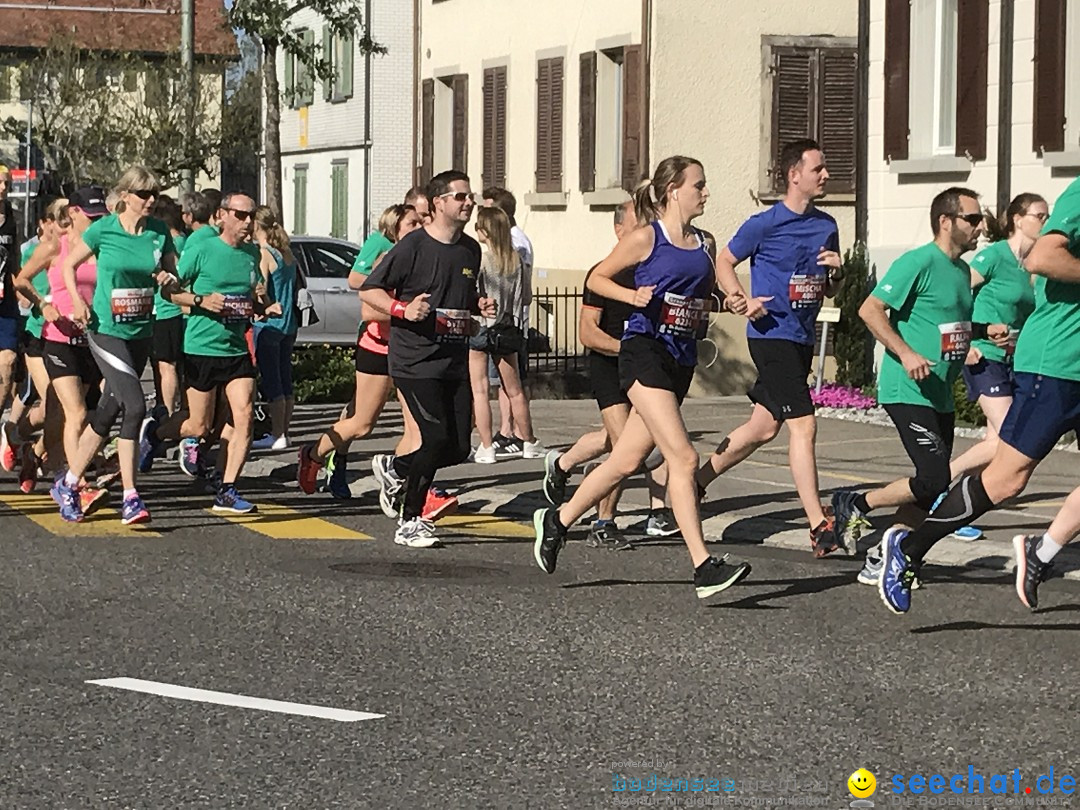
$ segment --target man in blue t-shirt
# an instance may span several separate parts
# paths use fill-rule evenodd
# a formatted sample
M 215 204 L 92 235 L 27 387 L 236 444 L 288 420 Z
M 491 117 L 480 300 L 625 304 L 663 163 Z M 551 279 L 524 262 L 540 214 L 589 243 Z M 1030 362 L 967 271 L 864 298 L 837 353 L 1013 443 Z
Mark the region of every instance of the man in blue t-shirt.
M 810 524 L 810 540 L 815 556 L 821 557 L 839 547 L 831 518 L 826 517 L 820 501 L 815 449 L 816 423 L 807 380 L 814 353 L 816 319 L 825 297 L 834 295 L 840 276 L 841 262 L 837 224 L 833 217 L 815 207 L 812 201 L 822 195 L 829 176 L 822 151 L 816 141 L 805 139 L 784 145 L 778 167 L 787 182 L 783 200 L 747 219 L 717 258 L 717 278 L 725 293 L 743 306 L 732 306 L 733 312 L 746 310 L 748 346 L 759 376 L 748 394 L 754 406 L 750 419 L 727 436 L 698 473 L 701 489 L 774 438 L 786 421 L 790 435 L 790 465 L 795 485 Z M 736 276 L 734 267 L 749 258 L 752 288 L 749 297 Z

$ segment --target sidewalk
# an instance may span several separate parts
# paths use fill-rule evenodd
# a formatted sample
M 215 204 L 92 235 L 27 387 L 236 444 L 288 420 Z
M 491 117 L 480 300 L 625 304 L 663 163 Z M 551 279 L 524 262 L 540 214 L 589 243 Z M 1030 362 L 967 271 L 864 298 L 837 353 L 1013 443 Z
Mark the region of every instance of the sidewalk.
M 808 528 L 792 484 L 787 461 L 787 434 L 783 430 L 775 441 L 713 483 L 701 510 L 707 539 L 714 542 L 747 543 L 809 551 Z M 1013 534 L 1044 532 L 1067 494 L 1080 483 L 1075 454 L 1057 449 L 1040 466 L 1025 494 L 977 522 L 986 537 L 975 542 L 945 538 L 928 557 L 928 562 L 1011 571 Z M 823 503 L 835 489 L 870 487 L 910 475 L 912 469 L 895 432 L 890 427 L 821 417 L 818 427 L 818 459 Z M 466 464 L 440 473 L 439 484 L 458 492 L 464 510 L 529 520 L 534 509 L 547 505 L 541 494 L 542 461 L 520 459 L 490 465 Z M 539 439 L 550 448 L 566 448 L 582 433 L 600 426 L 596 404 L 586 400 L 543 400 L 533 402 L 533 417 Z M 686 400 L 682 416 L 699 451 L 705 458 L 728 431 L 740 424 L 750 411 L 744 396 Z M 401 423 L 396 403 L 390 405 L 372 436 L 353 445 L 351 469 L 354 495 L 375 487 L 368 465 L 371 454 L 392 449 Z M 640 476 L 623 492 L 618 521 L 631 537 L 642 530 L 649 500 Z M 293 444 L 311 440 L 337 417 L 340 406 L 299 407 L 294 418 Z M 254 453 L 245 471 L 246 476 L 272 475 L 281 480 L 295 480 L 296 449 L 283 453 Z M 1069 579 L 1080 579 L 1080 552 L 1067 548 L 1054 563 Z M 890 514 L 873 515 L 876 529 L 888 527 Z M 956 453 L 964 452 L 975 440 L 957 437 Z

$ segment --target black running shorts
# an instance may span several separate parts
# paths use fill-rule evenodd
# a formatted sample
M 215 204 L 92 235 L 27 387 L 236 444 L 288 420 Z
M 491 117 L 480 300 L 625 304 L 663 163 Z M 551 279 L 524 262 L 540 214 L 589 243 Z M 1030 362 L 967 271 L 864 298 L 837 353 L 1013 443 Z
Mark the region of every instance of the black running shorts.
M 183 357 L 184 319 L 182 315 L 171 318 L 154 321 L 152 342 L 151 347 L 152 357 L 155 361 L 173 364 L 178 364 Z
M 748 393 L 750 400 L 765 407 L 777 421 L 807 416 L 815 413 L 807 380 L 811 368 L 815 347 L 780 339 L 750 338 L 748 342 L 749 352 L 758 372 L 758 378 Z
M 388 365 L 388 355 L 375 352 L 361 347 L 357 345 L 354 352 L 355 369 L 357 373 L 379 376 L 389 376 Z
M 90 348 L 86 345 L 74 345 L 70 343 L 45 340 L 42 347 L 42 354 L 49 379 L 54 380 L 66 377 L 78 377 L 82 383 L 95 388 L 102 379 L 100 369 L 93 357 Z
M 650 337 L 642 335 L 635 335 L 621 342 L 619 358 L 619 378 L 622 389 L 628 392 L 635 381 L 646 387 L 672 391 L 680 404 L 687 394 L 695 372 L 695 366 L 680 366 L 661 342 Z
M 620 382 L 619 367 L 619 357 L 593 352 L 589 354 L 589 366 L 590 380 L 594 397 L 601 411 L 616 405 L 629 405 L 629 400 Z
M 246 351 L 243 355 L 227 356 L 209 356 L 186 354 L 184 360 L 184 373 L 187 386 L 200 392 L 209 392 L 225 385 L 233 379 L 256 377 L 256 371 L 249 354 Z

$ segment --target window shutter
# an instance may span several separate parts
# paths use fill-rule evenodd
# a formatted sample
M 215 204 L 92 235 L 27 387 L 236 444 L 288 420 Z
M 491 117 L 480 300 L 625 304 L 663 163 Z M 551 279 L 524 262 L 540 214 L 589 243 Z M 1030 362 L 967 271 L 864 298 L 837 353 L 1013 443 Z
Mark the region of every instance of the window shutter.
M 495 151 L 494 141 L 495 125 L 495 68 L 488 68 L 483 71 L 482 98 L 483 138 L 482 161 L 482 186 L 487 187 L 493 186 Z
M 321 61 L 324 66 L 329 65 L 331 70 L 330 74 L 323 79 L 323 92 L 324 100 L 331 100 L 334 96 L 335 74 L 336 68 L 333 49 L 334 44 L 332 33 L 328 25 L 324 25 L 322 33 L 322 44 Z
M 133 68 L 125 67 L 123 70 L 123 88 L 125 92 L 136 92 L 138 88 L 138 71 Z M 289 87 L 292 80 L 291 64 L 286 53 L 286 86 Z
M 773 105 L 772 128 L 772 158 L 770 170 L 774 191 L 781 192 L 785 189 L 785 181 L 778 169 L 780 153 L 784 145 L 795 140 L 814 136 L 814 124 L 813 115 L 816 85 L 813 80 L 814 66 L 814 51 L 806 49 L 776 47 L 773 51 Z
M 623 80 L 622 164 L 621 171 L 623 188 L 632 192 L 641 179 L 644 172 L 642 153 L 643 139 L 642 135 L 643 123 L 642 108 L 645 78 L 643 69 L 642 48 L 640 44 L 624 47 Z
M 429 182 L 433 175 L 434 141 L 434 79 L 426 79 L 422 81 L 421 104 L 421 161 L 419 183 L 424 184 Z
M 958 3 L 957 32 L 956 142 L 955 155 L 983 161 L 987 154 L 987 81 L 989 14 L 989 0 L 967 0 Z
M 494 141 L 494 157 L 492 181 L 496 186 L 505 187 L 506 183 L 506 161 L 507 97 L 507 67 L 497 67 L 495 71 L 495 98 L 494 121 L 495 130 Z
M 284 82 L 285 98 L 290 108 L 296 108 L 297 104 L 296 84 L 294 68 L 295 62 L 293 55 L 282 49 L 281 54 L 284 61 Z
M 580 104 L 579 135 L 579 183 L 581 192 L 595 191 L 596 131 L 596 103 L 597 55 L 595 51 L 581 53 L 579 62 L 580 74 L 579 100 Z
M 464 74 L 459 74 L 452 77 L 451 84 L 453 101 L 452 169 L 467 173 L 468 133 L 468 76 Z
M 1036 0 L 1034 52 L 1034 85 L 1033 150 L 1038 153 L 1064 151 L 1065 142 L 1066 12 L 1066 0 Z
M 857 52 L 853 50 L 832 48 L 819 51 L 819 74 L 820 119 L 818 129 L 818 138 L 826 157 L 829 175 L 828 188 L 835 193 L 855 193 L 857 143 L 856 112 L 858 92 Z
M 310 106 L 314 99 L 314 75 L 309 65 L 301 62 L 298 68 L 298 85 L 299 97 L 298 106 Z M 310 30 L 303 31 L 302 37 L 304 54 L 311 60 L 314 56 L 314 31 Z
M 353 37 L 349 36 L 343 40 L 342 44 L 341 59 L 339 74 L 340 78 L 339 85 L 341 96 L 345 98 L 351 98 L 354 93 L 354 61 L 355 41 Z
M 550 80 L 550 94 L 551 104 L 549 122 L 549 141 L 550 147 L 549 160 L 549 187 L 544 190 L 559 192 L 563 191 L 563 139 L 564 117 L 564 59 L 559 57 L 551 59 Z
M 885 0 L 885 43 L 884 132 L 884 159 L 889 160 L 904 160 L 908 158 L 909 133 L 909 72 L 910 50 L 910 0 Z
M 536 168 L 536 192 L 561 191 L 561 137 L 562 115 L 561 104 L 562 58 L 539 60 L 537 71 L 537 145 Z

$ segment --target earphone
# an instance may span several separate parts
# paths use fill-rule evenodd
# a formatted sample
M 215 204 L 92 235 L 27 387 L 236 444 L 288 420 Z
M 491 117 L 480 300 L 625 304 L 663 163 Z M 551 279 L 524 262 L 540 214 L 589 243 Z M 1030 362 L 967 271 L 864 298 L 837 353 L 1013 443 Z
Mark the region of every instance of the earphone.
M 677 190 L 676 190 L 672 192 L 673 196 L 673 199 L 677 200 L 678 198 Z

